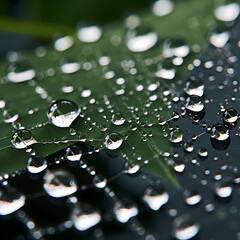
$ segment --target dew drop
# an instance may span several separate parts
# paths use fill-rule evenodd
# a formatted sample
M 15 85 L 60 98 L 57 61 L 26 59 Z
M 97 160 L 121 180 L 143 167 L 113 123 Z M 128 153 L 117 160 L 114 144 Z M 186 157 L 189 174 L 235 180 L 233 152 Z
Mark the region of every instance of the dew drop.
M 21 193 L 19 193 L 16 189 L 12 189 L 12 188 L 10 189 L 0 190 L 0 215 L 7 215 L 12 213 L 16 211 L 22 207 L 25 203 L 25 196 Z
M 191 152 L 194 150 L 194 146 L 192 141 L 189 141 L 184 144 L 184 149 L 185 151 L 190 153 Z
M 230 135 L 229 130 L 225 127 L 222 125 L 214 125 L 211 129 L 210 135 L 212 136 L 210 137 L 219 141 L 224 141 L 228 139 Z
M 229 124 L 234 124 L 238 119 L 238 113 L 236 109 L 232 108 L 228 108 L 228 110 L 227 108 L 223 114 L 223 121 Z
M 164 16 L 170 14 L 173 10 L 174 6 L 172 2 L 173 1 L 167 0 L 160 0 L 156 1 L 153 5 L 152 10 L 154 14 L 154 15 L 159 16 Z
M 3 112 L 3 121 L 6 123 L 11 123 L 15 122 L 18 118 L 19 116 L 15 110 L 11 109 L 5 109 Z
M 225 5 L 221 5 L 216 8 L 214 12 L 215 16 L 218 20 L 226 22 L 233 21 L 238 17 L 240 10 L 239 4 L 236 2 L 234 3 L 230 3 Z
M 104 145 L 105 145 L 107 149 L 112 150 L 118 149 L 122 144 L 123 140 L 121 136 L 117 133 L 111 133 L 107 135 L 105 139 Z
M 208 151 L 204 148 L 200 148 L 198 151 L 198 155 L 201 157 L 207 157 L 208 155 Z
M 158 70 L 156 71 L 156 75 L 157 77 L 169 80 L 171 80 L 175 78 L 176 70 L 174 66 L 173 65 L 172 61 L 169 59 L 167 59 L 161 63 L 158 64 Z
M 105 187 L 107 183 L 107 179 L 101 175 L 97 174 L 99 175 L 95 175 L 93 179 L 93 181 L 94 185 L 98 188 L 103 188 Z
M 222 30 L 217 28 L 214 32 L 210 35 L 209 40 L 212 45 L 218 48 L 223 48 L 226 44 L 230 38 L 230 33 L 227 31 L 222 31 Z
M 52 124 L 58 127 L 69 127 L 72 123 L 78 116 L 80 113 L 80 108 L 73 102 L 69 100 L 57 100 L 51 104 L 48 110 L 47 115 L 48 119 L 52 122 Z
M 84 210 L 79 207 L 78 206 L 74 208 L 73 213 L 72 211 L 71 219 L 73 223 L 75 228 L 80 231 L 85 231 L 98 224 L 101 220 L 101 216 L 99 212 L 93 209 L 89 206 L 84 205 Z
M 82 155 L 82 149 L 79 147 L 75 145 L 73 145 L 71 146 L 66 148 L 65 153 L 65 157 L 70 161 L 79 161 L 81 159 Z
M 125 120 L 120 113 L 116 113 L 112 115 L 112 123 L 117 126 L 122 125 L 125 123 Z
M 232 192 L 232 188 L 229 183 L 225 182 L 223 182 L 221 183 L 216 185 L 215 190 L 216 195 L 221 198 L 227 198 L 231 196 Z
M 201 98 L 198 96 L 193 96 L 195 95 L 191 96 L 186 99 L 186 103 L 185 105 L 186 109 L 192 112 L 200 112 L 204 109 L 204 105 Z
M 186 190 L 183 192 L 186 204 L 191 205 L 191 206 L 194 205 L 198 204 L 201 200 L 202 199 L 201 195 L 193 191 L 187 190 Z
M 35 173 L 39 173 L 46 169 L 47 167 L 47 163 L 46 158 L 43 157 L 39 155 L 34 155 L 36 156 L 32 156 L 28 159 L 27 164 L 27 168 L 29 172 L 35 174 Z
M 156 33 L 146 26 L 142 25 L 140 25 L 136 27 L 136 28 L 128 30 L 126 37 L 126 44 L 129 50 L 133 52 L 144 52 L 150 49 L 157 43 L 158 37 Z
M 199 231 L 200 229 L 200 225 L 194 221 L 192 217 L 191 216 L 187 214 L 183 214 L 183 215 L 178 216 L 174 219 L 172 229 L 172 234 L 176 239 L 181 240 L 186 240 L 190 239 L 196 235 Z
M 168 202 L 169 198 L 169 195 L 164 188 L 160 187 L 155 188 L 151 187 L 147 187 L 144 194 L 143 199 L 152 210 L 157 211 L 164 205 Z
M 51 196 L 56 198 L 68 196 L 76 192 L 77 190 L 77 184 L 75 179 L 73 175 L 67 171 L 65 170 L 51 170 L 46 173 L 44 177 L 44 184 L 43 186 L 46 192 Z
M 194 78 L 191 77 L 191 78 L 187 80 L 184 88 L 185 93 L 191 96 L 193 95 L 197 96 L 202 97 L 204 93 L 204 85 L 202 81 L 198 79 Z
M 64 59 L 61 61 L 61 65 L 60 67 L 62 72 L 66 74 L 69 74 L 77 72 L 80 68 L 80 63 L 73 61 Z
M 23 149 L 37 142 L 34 138 L 33 133 L 26 129 L 21 129 L 19 130 L 18 130 L 12 135 L 11 140 L 11 144 L 12 144 L 14 148 L 19 149 Z
M 95 25 L 93 26 L 80 27 L 77 32 L 77 37 L 78 37 L 80 41 L 88 43 L 95 42 L 99 40 L 102 35 L 102 29 L 98 26 Z
M 16 83 L 22 82 L 30 80 L 34 78 L 36 74 L 35 70 L 30 67 L 27 63 L 19 62 L 14 62 L 10 64 L 7 69 L 7 77 L 9 81 Z
M 183 136 L 182 132 L 178 129 L 175 128 L 174 130 L 170 132 L 170 142 L 175 143 L 179 143 L 183 140 Z
M 56 50 L 62 52 L 60 51 L 64 51 L 68 49 L 72 46 L 74 41 L 73 42 L 73 37 L 69 36 L 65 36 L 63 37 L 62 37 L 58 39 L 54 42 L 54 46 Z

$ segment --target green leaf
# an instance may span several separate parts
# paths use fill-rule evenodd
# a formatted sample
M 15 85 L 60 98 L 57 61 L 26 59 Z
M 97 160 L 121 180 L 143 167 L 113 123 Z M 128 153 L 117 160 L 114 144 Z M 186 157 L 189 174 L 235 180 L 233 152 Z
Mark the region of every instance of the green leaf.
M 208 0 L 201 1 L 186 1 L 176 2 L 172 13 L 166 16 L 161 17 L 153 15 L 150 9 L 142 12 L 138 16 L 142 24 L 148 26 L 156 32 L 159 38 L 157 44 L 149 50 L 141 53 L 133 53 L 126 47 L 125 38 L 127 29 L 123 20 L 104 26 L 101 39 L 93 43 L 83 43 L 73 35 L 74 45 L 67 50 L 59 52 L 51 45 L 45 50 L 37 48 L 36 53 L 25 53 L 21 55 L 22 62 L 29 62 L 37 74 L 35 78 L 29 81 L 18 83 L 11 83 L 6 76 L 7 61 L 1 63 L 1 81 L 0 96 L 6 103 L 5 109 L 15 109 L 19 116 L 17 122 L 27 129 L 31 130 L 38 143 L 31 146 L 38 154 L 46 156 L 72 143 L 53 143 L 61 139 L 75 140 L 85 134 L 88 143 L 96 147 L 105 149 L 104 141 L 107 135 L 115 132 L 121 135 L 123 142 L 120 148 L 114 151 L 125 159 L 131 164 L 138 164 L 143 166 L 160 177 L 176 185 L 177 181 L 168 156 L 171 152 L 172 145 L 169 140 L 169 131 L 167 123 L 163 126 L 158 124 L 160 118 L 170 119 L 171 103 L 173 97 L 177 95 L 176 88 L 182 83 L 188 72 L 192 62 L 199 55 L 199 51 L 205 48 L 208 28 L 213 23 L 212 8 L 212 2 Z M 169 59 L 165 59 L 162 54 L 163 40 L 180 35 L 185 39 L 191 50 L 180 66 L 176 66 L 176 75 L 173 80 L 156 77 L 155 73 L 159 64 L 168 64 Z M 23 150 L 14 149 L 11 145 L 10 138 L 15 130 L 10 123 L 4 123 L 1 116 L 0 131 L 0 168 L 2 172 L 10 172 L 15 171 L 26 166 L 26 161 L 29 155 Z M 59 128 L 51 124 L 46 116 L 50 102 L 55 99 L 68 99 L 76 103 L 81 108 L 81 115 L 73 123 L 70 128 Z M 60 64 L 64 61 L 79 64 L 80 69 L 74 73 L 68 74 L 62 72 Z M 113 124 L 112 119 L 114 114 L 120 114 L 126 122 L 119 126 Z M 83 89 L 91 91 L 91 95 L 87 97 L 82 97 Z M 105 55 L 111 60 L 109 64 L 101 63 Z M 142 91 L 135 89 L 139 84 L 143 87 Z M 150 84 L 154 84 L 158 87 L 152 90 Z M 70 86 L 68 94 L 66 86 Z M 76 130 L 76 135 L 71 134 Z

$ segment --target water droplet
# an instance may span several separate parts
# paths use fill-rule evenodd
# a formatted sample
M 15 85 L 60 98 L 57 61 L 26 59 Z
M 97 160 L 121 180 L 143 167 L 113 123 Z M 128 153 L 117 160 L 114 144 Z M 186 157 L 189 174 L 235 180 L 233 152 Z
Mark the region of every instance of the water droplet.
M 198 151 L 198 155 L 201 157 L 207 157 L 208 155 L 208 151 L 204 148 L 200 148 Z
M 104 145 L 105 145 L 107 149 L 112 150 L 118 149 L 122 144 L 123 140 L 119 134 L 117 133 L 111 133 L 107 135 L 105 139 Z
M 189 205 L 194 205 L 198 204 L 201 200 L 202 199 L 201 195 L 193 191 L 187 190 L 186 190 L 182 193 L 184 194 L 185 202 Z
M 41 172 L 47 168 L 47 162 L 45 158 L 39 155 L 34 155 L 36 156 L 32 156 L 28 159 L 27 163 L 27 167 L 28 171 L 34 174 L 36 173 L 40 173 Z
M 69 74 L 77 72 L 80 68 L 80 63 L 70 60 L 63 59 L 61 62 L 61 66 L 60 67 L 62 72 L 66 74 Z
M 225 127 L 222 125 L 214 125 L 211 129 L 210 135 L 211 133 L 211 138 L 215 139 L 219 141 L 223 141 L 228 139 L 230 135 L 229 130 Z
M 156 33 L 146 26 L 142 25 L 140 25 L 133 29 L 131 29 L 127 32 L 126 39 L 126 43 L 129 50 L 133 52 L 144 52 L 150 49 L 157 43 L 158 37 Z
M 43 186 L 46 192 L 51 196 L 56 198 L 68 196 L 76 192 L 77 190 L 77 184 L 75 179 L 73 175 L 67 171 L 65 170 L 51 170 L 46 173 L 44 177 L 44 184 Z
M 172 2 L 169 0 L 160 0 L 156 1 L 153 5 L 152 9 L 153 13 L 157 16 L 163 16 L 167 15 L 172 12 L 174 7 Z
M 25 196 L 21 193 L 19 193 L 16 189 L 12 189 L 12 188 L 10 189 L 0 190 L 0 215 L 7 215 L 12 213 L 16 211 L 20 208 L 25 204 Z
M 167 59 L 163 62 L 158 64 L 158 70 L 156 71 L 156 75 L 157 77 L 169 80 L 171 80 L 175 78 L 176 71 L 175 67 L 174 67 L 172 62 L 171 59 Z
M 221 5 L 216 8 L 214 12 L 215 16 L 218 20 L 226 22 L 233 21 L 238 17 L 240 10 L 239 4 L 237 2 L 235 3 L 230 3 L 225 5 Z
M 127 161 L 124 167 L 124 173 L 131 174 L 133 174 L 137 173 L 140 169 L 140 165 L 136 164 L 132 164 L 128 162 Z
M 193 96 L 195 95 L 191 96 L 186 99 L 186 103 L 185 105 L 186 109 L 192 112 L 200 112 L 204 109 L 204 105 L 201 98 L 198 96 Z
M 16 83 L 22 82 L 30 80 L 34 78 L 36 74 L 35 70 L 30 67 L 27 63 L 19 62 L 14 62 L 10 64 L 7 69 L 7 77 L 9 81 Z
M 216 184 L 215 191 L 215 193 L 216 193 L 218 197 L 222 198 L 226 198 L 230 197 L 232 193 L 232 189 L 231 185 L 227 182 L 223 182 Z
M 182 132 L 178 129 L 175 128 L 174 130 L 170 132 L 170 141 L 173 143 L 179 143 L 183 140 L 183 136 Z
M 223 29 L 221 28 L 215 28 L 217 29 L 213 32 L 211 34 L 209 38 L 210 43 L 214 46 L 218 48 L 223 48 L 226 44 L 230 38 L 230 33 L 227 31 L 223 31 Z
M 238 121 L 238 113 L 236 109 L 232 108 L 228 108 L 228 110 L 227 108 L 223 114 L 223 121 L 229 124 L 233 124 L 236 123 L 237 119 Z
M 77 35 L 80 41 L 89 43 L 98 41 L 102 35 L 102 29 L 98 26 L 88 26 L 84 27 L 80 27 L 77 32 Z
M 95 175 L 93 179 L 93 181 L 94 185 L 98 188 L 103 188 L 105 187 L 107 183 L 107 179 L 101 175 L 97 174 L 99 175 Z
M 66 147 L 65 153 L 65 157 L 70 161 L 79 161 L 81 159 L 82 155 L 82 149 L 76 145 L 73 145 L 71 146 L 67 148 Z
M 152 210 L 157 211 L 165 204 L 167 203 L 169 199 L 169 195 L 164 188 L 160 187 L 154 187 L 156 188 L 151 187 L 147 187 L 144 194 L 143 199 Z
M 54 46 L 57 51 L 64 51 L 68 49 L 72 46 L 74 41 L 73 38 L 74 37 L 69 36 L 65 36 L 63 37 L 62 37 L 58 39 L 54 42 Z
M 197 96 L 202 97 L 204 93 L 204 85 L 202 81 L 198 79 L 192 77 L 186 81 L 185 87 L 184 89 L 185 93 L 191 96 L 193 95 Z
M 19 116 L 16 112 L 15 110 L 11 109 L 5 109 L 3 112 L 3 121 L 6 123 L 12 123 L 16 121 L 17 120 Z
M 129 221 L 129 219 L 137 215 L 138 214 L 138 210 L 136 206 L 134 205 L 125 206 L 120 202 L 116 201 L 114 207 L 113 211 L 117 220 L 122 223 L 125 223 Z
M 189 54 L 190 50 L 190 48 L 186 43 L 185 39 L 180 37 L 176 37 L 174 38 L 168 39 L 164 41 L 163 48 L 163 55 L 165 58 L 174 57 L 172 56 L 181 57 L 185 57 Z
M 192 141 L 189 141 L 185 143 L 184 146 L 184 150 L 187 152 L 192 152 L 194 150 L 194 146 Z
M 50 105 L 50 106 L 47 114 L 48 118 L 52 123 L 54 125 L 58 127 L 69 127 L 72 123 L 78 116 L 80 113 L 80 108 L 73 102 L 69 100 L 58 100 L 54 102 Z
M 172 229 L 172 233 L 175 238 L 179 240 L 186 240 L 190 239 L 196 235 L 199 231 L 200 229 L 200 225 L 193 220 L 191 216 L 187 214 L 182 214 L 184 215 L 179 216 L 174 219 Z
M 12 144 L 14 148 L 19 149 L 23 149 L 37 142 L 34 138 L 33 134 L 28 130 L 26 129 L 22 129 L 18 130 L 12 135 L 11 140 L 11 144 Z
M 74 208 L 73 213 L 72 211 L 71 219 L 73 223 L 75 228 L 80 231 L 85 231 L 89 229 L 97 224 L 101 221 L 101 216 L 99 212 L 93 209 L 89 206 L 84 205 L 84 210 L 78 206 Z
M 112 122 L 113 124 L 118 126 L 124 124 L 125 120 L 120 113 L 116 113 L 112 115 Z

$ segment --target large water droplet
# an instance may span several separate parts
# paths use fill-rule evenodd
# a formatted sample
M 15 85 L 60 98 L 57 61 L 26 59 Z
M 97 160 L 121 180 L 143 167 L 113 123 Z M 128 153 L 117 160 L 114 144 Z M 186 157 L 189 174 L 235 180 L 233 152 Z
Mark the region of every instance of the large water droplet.
M 170 132 L 170 141 L 173 143 L 179 143 L 183 140 L 183 136 L 182 132 L 178 129 L 174 129 L 174 130 Z
M 228 108 L 228 110 L 227 108 L 223 114 L 223 121 L 229 124 L 233 124 L 236 123 L 237 119 L 238 121 L 238 113 L 236 109 L 232 108 Z
M 192 112 L 200 112 L 204 109 L 204 105 L 201 98 L 198 96 L 193 96 L 195 95 L 191 96 L 186 99 L 186 103 L 185 105 L 186 109 Z
M 73 42 L 73 37 L 69 36 L 64 36 L 66 37 L 62 37 L 58 39 L 54 42 L 54 46 L 57 51 L 64 51 L 68 49 L 72 46 L 74 41 Z
M 116 113 L 112 115 L 112 122 L 113 124 L 118 126 L 124 124 L 125 120 L 121 114 L 120 113 Z
M 84 205 L 84 211 L 83 209 L 79 207 L 75 207 L 72 213 L 71 218 L 75 228 L 80 231 L 84 231 L 89 229 L 99 223 L 101 219 L 101 216 L 99 212 L 93 209 L 89 206 Z
M 80 41 L 85 42 L 89 42 L 87 43 L 94 42 L 95 42 L 99 40 L 102 35 L 102 31 L 100 27 L 98 26 L 87 26 L 85 27 L 80 27 L 77 32 L 77 35 Z
M 232 188 L 230 184 L 226 182 L 222 182 L 219 184 L 220 183 L 216 184 L 215 190 L 215 194 L 216 193 L 218 197 L 223 198 L 227 198 L 231 196 L 232 192 Z
M 226 22 L 233 21 L 238 17 L 240 10 L 239 3 L 235 2 L 236 3 L 230 3 L 225 5 L 221 5 L 216 8 L 214 12 L 215 16 L 218 20 Z
M 12 144 L 14 148 L 19 149 L 23 149 L 37 142 L 34 138 L 33 135 L 29 130 L 25 129 L 20 129 L 13 134 L 11 138 L 11 144 Z
M 50 105 L 47 115 L 49 119 L 53 124 L 54 125 L 58 127 L 69 127 L 72 123 L 78 116 L 80 113 L 80 108 L 73 102 L 69 100 L 57 100 Z
M 150 49 L 157 43 L 158 37 L 156 33 L 154 32 L 149 28 L 143 25 L 140 25 L 133 29 L 131 29 L 127 32 L 126 39 L 126 43 L 129 50 L 133 52 L 144 52 Z
M 185 87 L 184 89 L 185 93 L 191 96 L 193 95 L 197 96 L 202 97 L 204 93 L 204 85 L 202 81 L 198 79 L 194 78 L 191 77 L 191 78 L 186 81 Z
M 156 1 L 153 5 L 152 9 L 153 13 L 157 16 L 164 16 L 172 12 L 173 8 L 174 8 L 173 3 L 169 0 L 160 0 Z
M 39 173 L 46 169 L 47 167 L 47 163 L 46 158 L 43 157 L 39 155 L 34 155 L 36 156 L 32 156 L 28 159 L 27 163 L 27 167 L 28 171 L 35 174 L 35 173 Z
M 79 161 L 81 159 L 82 155 L 82 150 L 79 146 L 75 145 L 73 145 L 71 146 L 67 148 L 66 147 L 65 153 L 65 157 L 70 161 Z
M 158 64 L 158 70 L 156 71 L 156 75 L 157 77 L 169 80 L 171 80 L 175 78 L 176 71 L 175 67 L 174 67 L 172 62 L 171 59 L 166 59 L 166 60 Z
M 222 125 L 214 125 L 211 130 L 210 135 L 211 133 L 211 138 L 215 139 L 219 141 L 224 141 L 228 139 L 230 135 L 229 130 L 227 128 Z
M 189 205 L 194 205 L 198 204 L 201 200 L 202 196 L 201 198 L 201 195 L 193 191 L 187 190 L 186 190 L 182 193 L 184 194 L 185 202 Z
M 0 215 L 7 215 L 12 213 L 16 211 L 20 208 L 25 204 L 25 196 L 21 193 L 14 189 L 6 189 L 4 190 L 0 190 Z
M 118 149 L 122 144 L 123 140 L 121 136 L 117 133 L 111 133 L 107 135 L 105 139 L 104 145 L 105 145 L 107 149 L 112 150 Z
M 227 31 L 223 31 L 222 28 L 218 28 L 213 32 L 212 32 L 209 38 L 210 43 L 214 46 L 218 48 L 223 48 L 226 44 L 230 38 L 230 33 Z
M 46 173 L 44 177 L 44 184 L 43 186 L 46 192 L 51 196 L 56 198 L 68 196 L 76 192 L 77 190 L 77 184 L 75 179 L 73 175 L 67 171 L 65 170 L 51 170 Z
M 36 74 L 35 70 L 30 67 L 27 63 L 19 62 L 13 62 L 8 66 L 7 73 L 7 77 L 9 81 L 16 83 L 22 82 L 30 80 L 34 78 Z
M 163 56 L 167 58 L 175 56 L 178 57 L 185 57 L 189 54 L 190 50 L 190 48 L 186 43 L 185 39 L 180 37 L 176 37 L 174 38 L 168 39 L 164 41 L 163 48 Z
M 117 220 L 122 223 L 125 223 L 129 221 L 129 219 L 137 215 L 138 214 L 138 210 L 136 206 L 135 205 L 125 206 L 120 202 L 116 201 L 114 207 L 113 211 Z
M 156 211 L 160 209 L 163 205 L 167 203 L 169 199 L 169 195 L 164 188 L 159 187 L 155 188 L 151 187 L 148 187 L 145 191 L 143 198 L 143 199 L 152 210 Z
M 180 216 L 179 216 L 174 219 L 172 229 L 172 233 L 175 238 L 179 240 L 186 240 L 190 239 L 196 235 L 199 231 L 200 229 L 200 225 L 194 221 L 190 215 L 185 214 Z
M 11 109 L 5 109 L 3 112 L 3 121 L 6 123 L 12 123 L 16 121 L 17 120 L 19 116 L 16 112 L 15 110 Z

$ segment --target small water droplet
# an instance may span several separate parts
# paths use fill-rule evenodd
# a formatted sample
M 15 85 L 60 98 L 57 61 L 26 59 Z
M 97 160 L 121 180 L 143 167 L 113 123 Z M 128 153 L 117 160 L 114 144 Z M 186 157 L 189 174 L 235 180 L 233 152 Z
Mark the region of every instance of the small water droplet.
M 157 211 L 164 205 L 168 202 L 169 198 L 169 195 L 164 188 L 160 187 L 154 187 L 156 188 L 151 187 L 147 187 L 144 194 L 143 199 L 152 210 Z
M 133 52 L 144 52 L 150 49 L 157 43 L 158 37 L 156 33 L 146 26 L 142 25 L 140 25 L 136 27 L 136 28 L 128 30 L 126 37 L 126 43 L 129 50 Z
M 16 189 L 12 189 L 12 188 L 10 189 L 0 190 L 0 215 L 7 215 L 12 213 L 16 211 L 22 207 L 25 203 L 25 196 L 21 193 L 19 193 Z
M 98 41 L 102 35 L 102 29 L 98 26 L 94 25 L 92 26 L 88 26 L 80 27 L 77 32 L 77 35 L 80 41 L 89 43 Z
M 175 78 L 176 71 L 175 67 L 172 62 L 170 58 L 169 58 L 158 64 L 158 70 L 156 71 L 156 75 L 157 77 L 169 80 L 171 80 Z
M 179 143 L 183 140 L 183 136 L 182 132 L 178 129 L 175 128 L 174 130 L 170 132 L 170 142 L 175 143 Z
M 65 36 L 63 37 L 62 37 L 58 39 L 54 42 L 54 46 L 57 51 L 64 51 L 68 49 L 72 46 L 74 41 L 73 38 L 74 37 L 69 36 Z
M 191 205 L 195 205 L 198 204 L 201 200 L 202 199 L 201 195 L 195 192 L 195 191 L 186 190 L 182 193 L 184 194 L 185 201 L 187 204 L 193 206 Z
M 70 60 L 66 59 L 62 59 L 60 69 L 61 67 L 61 71 L 66 74 L 69 74 L 77 72 L 80 68 L 80 63 Z
M 184 150 L 187 152 L 192 152 L 194 150 L 194 146 L 192 141 L 189 141 L 185 143 L 184 146 Z
M 211 129 L 210 135 L 212 136 L 210 137 L 219 141 L 223 141 L 227 140 L 230 136 L 229 130 L 225 127 L 222 125 L 214 125 Z
M 98 188 L 103 188 L 105 187 L 107 183 L 107 179 L 101 175 L 99 174 L 97 175 L 95 175 L 93 179 L 93 181 L 94 185 Z
M 187 214 L 183 214 L 183 215 L 178 216 L 174 219 L 172 229 L 172 234 L 176 239 L 181 240 L 186 240 L 190 239 L 196 235 L 199 231 L 200 229 L 200 225 L 194 221 L 192 217 L 191 216 Z
M 35 70 L 30 67 L 27 63 L 19 62 L 14 62 L 10 64 L 7 69 L 7 77 L 9 81 L 16 83 L 22 82 L 30 80 L 34 78 L 36 74 Z
M 76 192 L 77 190 L 77 184 L 75 179 L 73 175 L 67 171 L 65 170 L 51 170 L 46 173 L 44 177 L 44 184 L 43 186 L 46 192 L 51 196 L 56 198 L 68 196 Z
M 192 77 L 186 81 L 185 87 L 184 89 L 185 93 L 191 96 L 193 95 L 197 96 L 202 97 L 204 93 L 204 85 L 202 81 L 198 79 Z
M 212 32 L 209 38 L 210 43 L 214 46 L 218 48 L 223 48 L 226 44 L 230 38 L 230 33 L 228 31 L 224 31 L 220 26 L 220 28 L 216 28 L 215 31 Z
M 186 103 L 185 105 L 186 109 L 192 112 L 200 112 L 204 109 L 204 105 L 202 99 L 198 96 L 193 96 L 195 95 L 191 96 L 186 99 Z
M 36 173 L 40 173 L 41 172 L 47 168 L 47 163 L 46 158 L 43 157 L 39 155 L 34 155 L 36 156 L 32 156 L 28 159 L 27 163 L 27 167 L 28 171 L 34 174 Z
M 3 112 L 3 121 L 6 123 L 11 123 L 15 122 L 18 118 L 19 116 L 15 110 L 11 109 L 5 109 Z
M 22 129 L 18 130 L 12 135 L 11 140 L 11 144 L 12 144 L 14 148 L 19 149 L 23 149 L 37 142 L 34 138 L 33 134 L 28 130 L 26 129 Z
M 156 1 L 153 5 L 152 9 L 153 13 L 157 16 L 163 16 L 167 15 L 173 11 L 174 6 L 172 2 L 173 1 L 167 0 L 160 0 Z
M 81 159 L 82 155 L 82 149 L 76 145 L 73 145 L 71 146 L 67 148 L 66 147 L 65 153 L 65 157 L 70 161 L 79 161 Z
M 116 113 L 112 115 L 112 123 L 115 125 L 120 126 L 118 125 L 123 125 L 125 123 L 125 119 L 123 117 L 120 113 Z
M 48 119 L 52 122 L 52 124 L 58 127 L 69 127 L 72 123 L 78 116 L 80 113 L 80 108 L 73 102 L 69 100 L 57 100 L 51 104 L 48 110 L 47 115 Z
M 233 124 L 236 123 L 237 119 L 238 121 L 238 113 L 236 109 L 232 108 L 228 108 L 228 110 L 227 108 L 223 114 L 223 121 L 229 124 Z
M 231 196 L 232 192 L 232 186 L 227 182 L 223 182 L 216 184 L 215 191 L 215 193 L 216 193 L 218 197 L 223 198 L 227 198 Z
M 104 145 L 105 145 L 107 149 L 112 150 L 118 149 L 122 144 L 123 140 L 121 136 L 117 133 L 111 133 L 107 135 L 105 139 Z

